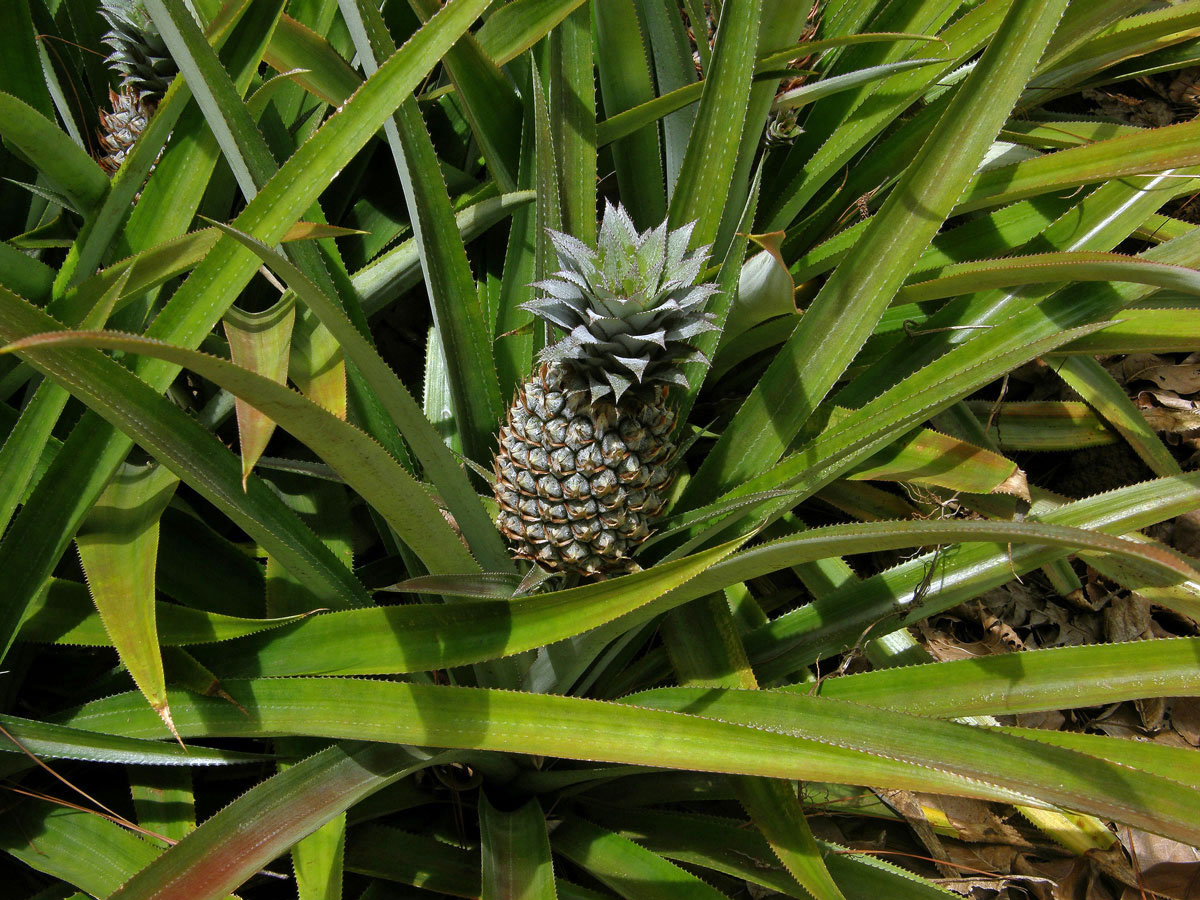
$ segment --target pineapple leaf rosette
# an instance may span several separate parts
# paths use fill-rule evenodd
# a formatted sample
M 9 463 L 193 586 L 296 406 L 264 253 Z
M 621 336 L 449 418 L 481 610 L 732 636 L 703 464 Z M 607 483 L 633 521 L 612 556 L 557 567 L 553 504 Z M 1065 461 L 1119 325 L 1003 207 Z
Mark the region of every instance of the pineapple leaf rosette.
M 705 358 L 690 343 L 697 336 L 718 327 L 705 309 L 708 298 L 719 289 L 712 283 L 696 284 L 710 248 L 689 249 L 693 224 L 670 231 L 666 223 L 639 233 L 623 207 L 607 205 L 595 249 L 566 234 L 549 230 L 561 270 L 534 285 L 542 294 L 521 306 L 567 334 L 541 352 L 539 370 L 521 387 L 501 429 L 495 464 L 498 525 L 519 558 L 531 560 L 549 571 L 587 575 L 617 574 L 631 570 L 633 552 L 651 533 L 650 525 L 666 504 L 677 449 L 673 439 L 677 418 L 669 397 L 671 384 L 688 386 L 681 365 Z

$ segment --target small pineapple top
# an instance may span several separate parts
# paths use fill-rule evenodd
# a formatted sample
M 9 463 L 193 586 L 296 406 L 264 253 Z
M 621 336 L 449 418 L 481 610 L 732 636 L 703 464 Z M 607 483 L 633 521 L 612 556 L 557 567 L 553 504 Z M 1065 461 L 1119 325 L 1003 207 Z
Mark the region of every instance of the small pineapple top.
M 534 286 L 544 293 L 521 307 L 565 330 L 568 335 L 542 352 L 543 363 L 568 363 L 586 379 L 592 402 L 610 395 L 618 403 L 624 393 L 655 381 L 688 385 L 680 367 L 684 362 L 708 360 L 688 343 L 699 334 L 719 328 L 704 310 L 707 299 L 719 290 L 713 283 L 695 284 L 708 254 L 709 246 L 687 252 L 694 223 L 669 231 L 666 222 L 639 235 L 624 207 L 608 204 L 602 220 L 596 250 L 568 235 L 549 230 L 562 269 Z
M 100 13 L 110 25 L 110 31 L 105 34 L 104 40 L 112 49 L 106 64 L 122 74 L 122 88 L 133 89 L 144 103 L 155 104 L 165 93 L 178 68 L 170 56 L 163 38 L 140 0 L 101 0 Z

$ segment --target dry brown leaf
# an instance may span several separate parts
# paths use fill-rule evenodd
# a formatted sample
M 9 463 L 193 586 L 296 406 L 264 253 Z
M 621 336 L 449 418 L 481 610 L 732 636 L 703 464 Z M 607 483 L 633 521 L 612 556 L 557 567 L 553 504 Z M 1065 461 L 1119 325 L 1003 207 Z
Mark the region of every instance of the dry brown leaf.
M 1105 366 L 1119 383 L 1123 384 L 1142 379 L 1144 372 L 1166 365 L 1170 365 L 1172 361 L 1156 354 L 1144 353 L 1127 355 L 1111 361 Z
M 1148 368 L 1141 373 L 1140 377 L 1146 380 L 1153 381 L 1159 388 L 1183 394 L 1189 394 L 1200 391 L 1200 366 L 1192 365 L 1163 365 Z
M 1146 601 L 1126 594 L 1113 597 L 1103 612 L 1104 638 L 1106 642 L 1115 643 L 1151 638 L 1152 634 L 1150 606 Z
M 1171 725 L 1174 731 L 1191 746 L 1200 748 L 1200 698 L 1194 697 L 1186 697 L 1173 699 L 1171 711 Z
M 1147 891 L 1175 900 L 1200 900 L 1200 850 L 1175 841 L 1135 829 L 1122 828 L 1118 835 L 1122 843 L 1129 852 L 1139 873 L 1140 886 Z

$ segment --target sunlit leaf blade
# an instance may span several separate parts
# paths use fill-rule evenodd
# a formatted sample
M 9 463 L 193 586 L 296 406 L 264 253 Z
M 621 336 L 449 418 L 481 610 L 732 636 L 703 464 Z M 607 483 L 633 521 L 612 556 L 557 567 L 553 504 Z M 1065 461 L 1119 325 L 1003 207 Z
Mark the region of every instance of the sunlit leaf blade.
M 897 441 L 853 468 L 845 477 L 856 480 L 893 480 L 932 484 L 971 493 L 988 493 L 1005 485 L 1018 472 L 1016 463 L 988 450 L 929 429 L 921 429 L 908 437 Z
M 595 238 L 598 164 L 596 128 L 596 97 L 594 69 L 593 20 L 589 3 L 575 8 L 550 35 L 551 72 L 547 82 L 549 94 L 550 123 L 554 133 L 554 155 L 559 168 L 558 187 L 561 194 L 562 230 L 590 244 Z M 511 9 L 517 4 L 510 4 L 506 8 Z
M 896 119 L 941 78 L 948 76 L 980 51 L 996 32 L 1009 6 L 1004 0 L 995 0 L 974 7 L 944 29 L 936 39 L 943 45 L 914 48 L 913 53 L 925 58 L 940 57 L 946 61 L 941 69 L 923 69 L 895 74 L 881 82 L 878 89 L 860 103 L 850 118 L 846 97 L 836 97 L 835 118 L 814 127 L 812 140 L 799 139 L 785 159 L 785 163 L 804 162 L 801 167 L 788 172 L 789 180 L 781 182 L 775 195 L 767 198 L 760 230 L 786 229 L 823 185 L 836 178 L 853 155 L 867 145 L 868 141 Z M 896 8 L 897 13 L 926 11 L 928 7 L 913 7 Z M 857 7 L 857 11 L 866 16 L 867 7 Z M 922 134 L 928 126 L 922 122 Z M 822 111 L 819 105 L 813 113 Z
M 671 201 L 669 222 L 677 228 L 693 221 L 697 223 L 692 239 L 693 245 L 705 245 L 714 242 L 725 211 L 726 196 L 735 166 L 747 111 L 759 34 L 758 24 L 762 13 L 762 0 L 730 0 L 727 14 L 722 14 L 714 45 L 712 62 L 704 78 L 700 103 Z M 740 215 L 740 209 L 730 209 L 730 215 Z M 726 248 L 718 247 L 716 252 L 723 253 Z
M 1195 788 L 1200 788 L 1200 760 L 1190 748 L 1182 748 L 1152 741 L 1043 729 L 1014 727 L 1004 727 L 1007 732 L 1073 749 L 1176 780 Z
M 222 675 L 357 674 L 394 673 L 434 669 L 508 655 L 573 636 L 624 615 L 626 628 L 652 615 L 736 583 L 823 557 L 966 540 L 1042 544 L 1074 549 L 1090 548 L 1133 558 L 1150 565 L 1173 583 L 1200 577 L 1183 558 L 1161 548 L 1080 529 L 1029 523 L 948 520 L 920 522 L 877 522 L 815 529 L 729 555 L 736 544 L 727 544 L 618 579 L 506 602 L 480 601 L 441 606 L 408 606 L 347 612 L 318 617 L 283 630 L 250 637 L 240 643 L 236 657 L 218 664 Z
M 595 25 L 597 79 L 604 107 L 610 115 L 636 107 L 650 100 L 654 95 L 653 76 L 637 11 L 633 0 L 613 0 L 607 3 L 591 4 Z M 666 210 L 666 193 L 658 131 L 652 123 L 615 142 L 612 149 L 613 163 L 624 203 L 638 228 L 652 227 L 663 220 Z
M 1044 282 L 1049 283 L 1073 281 L 1133 281 L 1200 295 L 1200 275 L 1193 269 L 1120 254 L 1078 251 L 1020 256 L 1000 261 L 988 260 L 950 265 L 942 269 L 935 280 L 906 284 L 896 295 L 895 303 L 916 302 L 953 296 L 989 289 Z
M 170 711 L 166 703 L 166 687 L 155 622 L 155 574 L 160 516 L 174 493 L 179 479 L 164 466 L 134 466 L 126 464 L 108 485 L 77 534 L 76 541 L 88 585 L 102 622 L 128 671 L 149 702 L 172 730 Z
M 678 682 L 689 686 L 757 690 L 758 685 L 725 595 L 716 592 L 672 611 L 662 620 L 661 633 Z M 793 786 L 789 783 L 766 778 L 738 777 L 730 781 L 737 798 L 786 870 L 818 900 L 845 900 L 826 868 Z
M 18 504 L 29 488 L 44 447 L 49 443 L 52 430 L 66 404 L 69 394 L 63 387 L 43 382 L 37 389 L 0 449 L 0 533 L 6 528 Z M 101 290 L 99 284 L 95 288 L 96 293 L 87 292 L 92 302 L 83 317 L 85 327 L 101 328 L 119 302 L 123 292 L 127 289 L 131 274 L 127 268 Z
M 492 805 L 484 794 L 480 796 L 479 809 L 482 858 L 482 900 L 556 900 L 557 896 L 545 816 L 537 799 L 532 799 L 511 812 L 503 812 Z
M 32 606 L 19 634 L 20 639 L 33 642 L 50 642 L 88 646 L 111 646 L 111 638 L 96 614 L 84 584 L 54 578 Z M 164 647 L 199 644 L 227 640 L 295 622 L 303 616 L 261 619 L 230 616 L 158 601 L 155 616 L 159 644 Z
M 1182 840 L 1196 840 L 1199 827 L 1192 812 L 1199 797 L 1172 782 L 1069 751 L 963 725 L 834 700 L 779 693 L 678 688 L 657 691 L 616 704 L 577 698 L 482 689 L 347 679 L 263 679 L 226 684 L 232 696 L 251 713 L 247 716 L 226 702 L 171 693 L 170 703 L 182 736 L 288 733 L 375 740 L 449 748 L 496 749 L 542 755 L 763 776 L 878 785 L 996 799 L 1047 802 L 1116 819 Z M 163 726 L 148 708 L 141 712 L 126 694 L 84 706 L 62 724 L 137 737 L 161 734 Z M 1097 795 L 1095 783 L 1114 784 L 1114 791 Z
M 779 94 L 775 99 L 772 107 L 773 111 L 798 108 L 810 104 L 823 97 L 886 77 L 892 73 L 934 64 L 941 64 L 941 60 L 930 60 L 916 59 L 898 61 L 826 78 L 809 85 L 804 85 Z
M 698 101 L 705 86 L 701 80 L 661 94 L 641 105 L 610 115 L 597 124 L 597 145 L 602 146 L 633 132 L 644 125 L 665 117 Z M 904 41 L 938 41 L 934 36 L 910 34 L 881 34 L 865 33 L 804 42 L 809 53 L 820 53 L 836 46 L 877 42 Z M 760 56 L 756 65 L 756 77 L 766 77 L 765 73 L 777 72 L 794 58 L 794 49 L 790 48 L 783 51 Z M 870 79 L 852 72 L 849 80 L 836 83 L 837 87 L 829 85 L 814 96 L 810 95 L 813 99 L 851 87 Z M 834 77 L 812 85 L 814 92 L 827 81 L 834 82 Z M 912 68 L 908 65 L 901 68 Z
M 1172 309 L 1136 308 L 1123 311 L 1120 319 L 1103 332 L 1082 338 L 1062 348 L 1062 352 L 1079 353 L 1090 355 L 1107 355 L 1144 352 L 1191 352 L 1200 336 L 1200 309 Z
M 632 900 L 667 900 L 672 897 L 687 900 L 723 900 L 726 896 L 696 876 L 628 839 L 573 816 L 558 826 L 553 835 L 553 844 L 556 851 L 623 896 Z
M 584 4 L 585 0 L 515 0 L 494 11 L 475 35 L 483 51 L 499 64 L 508 62 L 530 47 L 568 16 L 575 9 Z
M 1003 450 L 1069 450 L 1115 443 L 1116 437 L 1086 404 L 1078 402 L 1064 402 L 1042 401 L 993 403 L 967 400 L 967 406 L 982 424 L 990 423 L 989 433 Z
M 1156 475 L 1163 476 L 1182 474 L 1180 465 L 1126 393 L 1124 388 L 1098 361 L 1077 356 L 1069 356 L 1060 360 L 1054 371 L 1099 414 L 1129 445 Z
M 420 256 L 434 319 L 448 358 L 465 362 L 448 370 L 458 432 L 466 455 L 478 461 L 486 458 L 490 437 L 503 412 L 489 334 L 485 328 L 473 278 L 429 133 L 414 98 L 406 98 L 384 127 L 403 190 Z M 369 76 L 374 74 L 379 61 L 394 49 L 379 12 L 372 7 L 342 0 L 343 15 L 347 17 L 359 56 Z M 502 186 L 505 190 L 516 185 L 511 177 Z M 462 52 L 470 57 L 469 42 Z
M 421 281 L 420 254 L 416 242 L 410 239 L 387 251 L 369 264 L 353 274 L 352 281 L 361 296 L 363 309 L 368 316 L 378 313 L 390 302 Z M 455 213 L 455 220 L 464 241 L 475 237 L 510 214 L 514 214 L 537 197 L 533 190 L 520 190 L 512 193 L 486 199 Z
M 361 85 L 361 79 L 356 73 L 327 41 L 287 14 L 281 16 L 263 59 L 279 72 L 302 69 L 295 77 L 308 90 L 332 106 L 340 106 Z
M 211 766 L 260 761 L 266 757 L 260 754 L 193 746 L 186 748 L 170 743 L 103 734 L 11 716 L 1 716 L 0 724 L 8 734 L 0 737 L 0 751 L 6 755 L 0 765 L 15 768 L 37 765 L 25 752 L 44 759 L 64 759 L 147 766 Z
M 588 814 L 607 827 L 670 859 L 719 871 L 803 900 L 809 896 L 790 876 L 779 870 L 768 845 L 752 830 L 735 820 L 706 816 L 639 810 L 636 817 L 614 815 L 613 811 L 597 805 L 589 805 Z M 843 854 L 835 846 L 823 843 L 826 861 L 837 881 L 853 897 L 884 896 L 905 900 L 946 900 L 955 895 L 920 880 L 905 870 L 867 855 Z
M 342 892 L 346 814 L 342 812 L 291 846 L 291 854 L 299 900 L 341 900 Z
M 460 107 L 467 120 L 494 181 L 505 192 L 513 190 L 516 184 L 516 168 L 520 142 L 520 122 L 522 105 L 517 93 L 497 64 L 481 47 L 473 34 L 466 34 L 447 52 L 443 63 L 458 96 Z M 438 0 L 414 0 L 412 6 L 423 19 L 432 16 L 439 8 Z M 352 15 L 348 0 L 342 0 L 344 17 L 350 22 Z M 394 51 L 394 45 L 388 40 L 381 45 L 387 56 Z M 363 9 L 367 15 L 373 15 L 374 9 Z
M 821 695 L 920 714 L 947 717 L 991 714 L 996 715 L 1087 706 L 1122 699 L 1200 695 L 1200 638 L 1182 638 L 1106 645 L 1070 647 L 997 655 L 921 666 L 885 669 L 822 682 Z M 1093 699 L 1103 695 L 1104 702 Z
M 506 656 L 551 643 L 626 614 L 646 608 L 675 589 L 678 603 L 695 596 L 687 586 L 689 581 L 734 550 L 728 545 L 625 577 L 546 594 L 500 602 L 485 601 L 397 606 L 367 610 L 348 618 L 338 615 L 322 616 L 311 621 L 312 628 L 295 628 L 277 635 L 250 639 L 233 654 L 221 653 L 212 660 L 223 675 L 350 674 L 410 672 L 442 668 Z
M 442 760 L 404 748 L 354 742 L 331 747 L 259 784 L 219 812 L 108 896 L 113 900 L 219 900 L 294 843 L 359 800 L 414 771 Z
M 1014 201 L 1038 194 L 1099 181 L 1163 171 L 1200 163 L 1200 152 L 1196 148 L 1196 139 L 1200 126 L 1191 121 L 1114 138 L 994 169 L 975 176 L 964 192 L 955 209 L 960 214 L 985 207 Z
M 234 363 L 279 384 L 286 383 L 288 361 L 295 315 L 294 299 L 283 297 L 268 309 L 257 313 L 250 313 L 231 306 L 223 319 L 224 330 L 230 345 L 231 358 Z M 265 449 L 275 428 L 275 423 L 240 398 L 235 401 L 244 481 Z

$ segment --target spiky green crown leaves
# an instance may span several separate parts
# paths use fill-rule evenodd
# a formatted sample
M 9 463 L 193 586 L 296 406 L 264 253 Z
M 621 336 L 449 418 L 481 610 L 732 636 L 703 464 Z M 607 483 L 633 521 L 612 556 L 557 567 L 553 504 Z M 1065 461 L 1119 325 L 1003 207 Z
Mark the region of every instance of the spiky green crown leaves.
M 586 379 L 593 402 L 609 395 L 618 402 L 626 391 L 654 382 L 689 385 L 680 368 L 685 361 L 709 361 L 689 343 L 697 335 L 718 329 L 711 314 L 704 312 L 707 299 L 719 290 L 713 283 L 695 284 L 708 254 L 709 246 L 687 252 L 694 223 L 669 231 L 666 222 L 639 235 L 624 207 L 606 205 L 595 250 L 572 236 L 548 230 L 562 268 L 551 277 L 531 285 L 544 293 L 521 307 L 568 332 L 566 337 L 542 351 L 540 359 L 546 363 L 569 361 Z
M 122 88 L 131 88 L 138 93 L 143 102 L 156 103 L 166 91 L 178 70 L 160 33 L 140 0 L 101 0 L 100 13 L 110 25 L 110 31 L 105 34 L 104 41 L 113 49 L 107 59 L 108 66 L 122 74 Z

